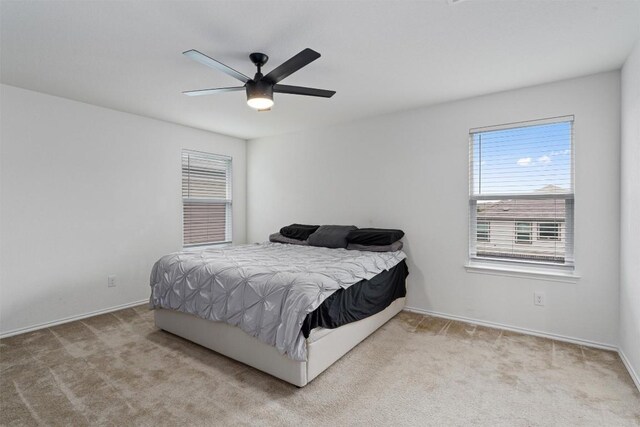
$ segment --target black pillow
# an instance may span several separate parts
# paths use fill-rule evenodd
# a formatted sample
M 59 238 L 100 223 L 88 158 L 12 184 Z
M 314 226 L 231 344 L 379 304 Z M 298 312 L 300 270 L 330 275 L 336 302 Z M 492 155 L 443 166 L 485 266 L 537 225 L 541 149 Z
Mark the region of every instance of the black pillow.
M 349 233 L 347 237 L 348 243 L 351 243 L 363 245 L 372 245 L 379 246 L 390 245 L 399 240 L 404 236 L 404 232 L 402 230 L 392 229 L 368 228 L 360 228 Z
M 303 245 L 308 245 L 308 242 L 305 240 L 300 240 L 289 238 L 283 236 L 279 233 L 274 233 L 269 236 L 269 241 L 271 242 L 288 244 Z
M 315 232 L 308 237 L 308 243 L 312 246 L 318 246 L 330 248 L 347 248 L 347 235 L 352 231 L 358 228 L 354 226 L 334 225 L 322 225 Z
M 280 234 L 285 237 L 300 240 L 307 240 L 310 235 L 316 231 L 320 227 L 317 225 L 293 224 L 290 225 L 282 228 L 281 227 Z

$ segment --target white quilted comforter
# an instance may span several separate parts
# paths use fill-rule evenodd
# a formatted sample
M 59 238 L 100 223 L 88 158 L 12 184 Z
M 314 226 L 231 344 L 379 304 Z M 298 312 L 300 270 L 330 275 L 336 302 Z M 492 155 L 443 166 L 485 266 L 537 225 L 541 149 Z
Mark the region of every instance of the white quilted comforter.
M 177 310 L 214 321 L 222 321 L 236 326 L 265 343 L 275 346 L 280 352 L 295 360 L 301 361 L 306 360 L 306 348 L 301 330 L 301 326 L 307 314 L 313 311 L 329 296 L 340 288 L 346 288 L 364 279 L 369 279 L 381 272 L 394 266 L 407 257 L 402 251 L 381 253 L 273 243 L 264 243 L 216 249 L 206 249 L 198 251 L 185 251 L 166 255 L 156 262 L 151 273 L 151 307 Z

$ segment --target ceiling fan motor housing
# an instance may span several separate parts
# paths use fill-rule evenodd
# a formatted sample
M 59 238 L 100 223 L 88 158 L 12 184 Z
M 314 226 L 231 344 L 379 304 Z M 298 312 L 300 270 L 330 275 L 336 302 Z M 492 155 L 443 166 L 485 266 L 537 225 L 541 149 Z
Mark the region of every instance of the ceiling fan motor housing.
M 264 98 L 273 99 L 273 84 L 267 81 L 263 80 L 259 80 L 257 81 L 248 81 L 246 84 L 246 93 L 248 99 L 259 98 Z

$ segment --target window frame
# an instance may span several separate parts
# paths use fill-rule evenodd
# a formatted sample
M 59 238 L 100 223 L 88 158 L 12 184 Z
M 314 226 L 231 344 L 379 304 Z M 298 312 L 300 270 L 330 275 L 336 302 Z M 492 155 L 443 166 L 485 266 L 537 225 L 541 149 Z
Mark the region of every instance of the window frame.
M 233 229 L 232 225 L 233 211 L 233 188 L 232 184 L 233 178 L 233 157 L 214 153 L 182 148 L 180 159 L 181 181 L 181 189 L 184 185 L 183 178 L 184 172 L 183 161 L 183 157 L 190 154 L 201 157 L 208 158 L 215 161 L 228 162 L 225 171 L 226 198 L 185 197 L 182 189 L 181 192 L 181 202 L 182 208 L 181 212 L 182 232 L 182 245 L 184 249 L 191 249 L 200 247 L 226 245 L 231 244 L 233 239 L 232 234 Z M 225 205 L 225 238 L 220 241 L 202 242 L 189 244 L 185 242 L 185 203 L 193 205 L 205 205 L 216 206 Z
M 573 277 L 578 277 L 573 274 L 575 267 L 574 249 L 575 197 L 575 117 L 571 115 L 508 123 L 499 125 L 474 128 L 469 130 L 468 143 L 469 167 L 468 171 L 469 199 L 469 246 L 467 270 L 472 271 L 477 269 L 525 271 L 538 272 L 542 274 L 569 274 Z M 474 160 L 473 151 L 474 135 L 478 133 L 558 123 L 570 122 L 571 129 L 570 136 L 570 148 L 571 152 L 570 165 L 571 192 L 548 195 L 520 194 L 480 195 L 474 195 Z M 552 261 L 520 258 L 494 257 L 485 257 L 477 255 L 477 202 L 484 200 L 506 200 L 509 199 L 565 199 L 564 235 L 565 241 L 564 263 Z M 535 221 L 514 221 L 514 245 L 515 243 L 515 222 L 531 222 L 531 239 L 528 243 L 533 243 L 535 228 L 533 222 L 539 222 Z M 560 221 L 543 221 L 552 223 L 562 224 Z M 559 239 L 562 231 L 560 226 L 558 230 Z

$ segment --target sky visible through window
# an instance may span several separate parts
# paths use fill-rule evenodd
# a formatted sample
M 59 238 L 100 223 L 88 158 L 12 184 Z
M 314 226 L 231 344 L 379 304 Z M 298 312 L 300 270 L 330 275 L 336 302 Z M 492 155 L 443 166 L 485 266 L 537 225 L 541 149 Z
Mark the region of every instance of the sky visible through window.
M 572 126 L 571 122 L 555 123 L 477 133 L 473 134 L 473 195 L 545 193 L 552 192 L 571 192 L 571 138 Z

